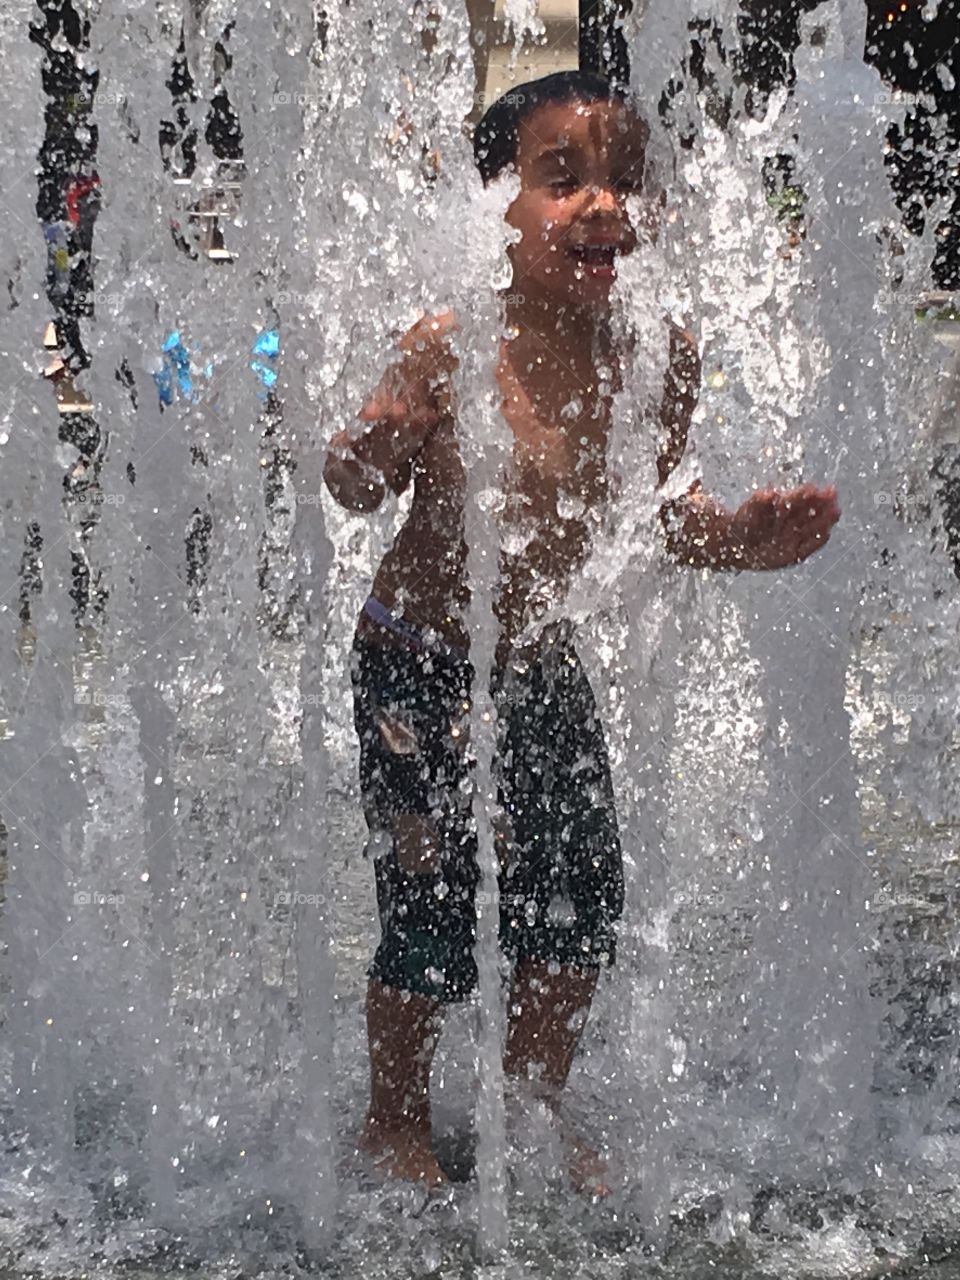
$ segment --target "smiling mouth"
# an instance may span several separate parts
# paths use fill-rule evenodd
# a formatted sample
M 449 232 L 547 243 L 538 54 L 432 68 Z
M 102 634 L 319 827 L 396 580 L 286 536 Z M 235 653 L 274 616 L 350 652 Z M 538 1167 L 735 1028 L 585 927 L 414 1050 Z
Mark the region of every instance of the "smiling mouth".
M 590 265 L 612 267 L 618 251 L 614 245 L 573 245 L 568 248 L 568 253 L 577 260 Z

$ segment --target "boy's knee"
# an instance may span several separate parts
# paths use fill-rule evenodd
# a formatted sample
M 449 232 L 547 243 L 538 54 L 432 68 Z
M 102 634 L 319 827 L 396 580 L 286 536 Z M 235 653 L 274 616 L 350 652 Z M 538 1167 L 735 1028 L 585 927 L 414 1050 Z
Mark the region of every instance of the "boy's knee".
M 415 814 L 394 815 L 392 822 L 394 850 L 398 864 L 403 871 L 409 874 L 422 874 L 435 871 L 439 864 L 439 844 L 435 825 L 430 818 Z

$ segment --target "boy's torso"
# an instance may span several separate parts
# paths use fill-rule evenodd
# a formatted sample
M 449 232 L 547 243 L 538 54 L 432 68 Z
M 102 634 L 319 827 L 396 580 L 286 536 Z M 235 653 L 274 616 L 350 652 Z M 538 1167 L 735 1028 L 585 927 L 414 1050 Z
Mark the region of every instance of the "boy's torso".
M 548 360 L 556 367 L 515 371 L 504 341 L 496 377 L 503 396 L 501 410 L 513 436 L 512 462 L 501 524 L 500 592 L 495 607 L 501 630 L 500 658 L 504 659 L 508 645 L 546 602 L 556 599 L 587 555 L 592 531 L 601 518 L 609 491 L 606 458 L 612 397 L 618 388 L 617 359 L 608 358 L 609 381 L 600 386 L 592 356 Z M 377 572 L 372 593 L 388 608 L 402 608 L 404 617 L 421 628 L 431 627 L 451 644 L 470 648 L 462 617 L 470 598 L 465 579 L 467 545 L 464 535 L 465 472 L 458 447 L 455 420 L 448 415 L 431 436 L 414 465 L 415 487 L 408 518 Z

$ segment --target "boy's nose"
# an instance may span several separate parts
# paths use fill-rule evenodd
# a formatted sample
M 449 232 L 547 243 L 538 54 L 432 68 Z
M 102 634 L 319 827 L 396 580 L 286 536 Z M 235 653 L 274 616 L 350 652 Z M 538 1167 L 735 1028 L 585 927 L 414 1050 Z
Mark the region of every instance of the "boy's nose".
M 590 198 L 588 204 L 589 211 L 609 212 L 616 213 L 620 212 L 620 200 L 612 187 L 604 185 L 598 186 L 594 185 L 589 188 Z

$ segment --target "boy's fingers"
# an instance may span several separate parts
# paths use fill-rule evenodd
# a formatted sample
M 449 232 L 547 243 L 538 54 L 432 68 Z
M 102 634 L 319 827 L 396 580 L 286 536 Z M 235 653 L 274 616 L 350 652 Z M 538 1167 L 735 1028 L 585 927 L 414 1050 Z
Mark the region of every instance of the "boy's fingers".
M 814 504 L 809 507 L 811 521 L 825 526 L 829 528 L 838 521 L 840 514 L 839 508 L 835 500 Z
M 775 491 L 771 491 L 769 498 L 765 505 L 764 511 L 765 517 L 765 529 L 774 534 L 779 533 L 787 524 L 791 514 L 789 504 L 784 500 L 783 496 Z
M 798 559 L 804 560 L 812 555 L 818 550 L 823 547 L 825 543 L 829 538 L 829 534 L 825 534 L 823 538 L 806 539 L 801 541 L 798 547 Z
M 841 515 L 836 487 L 831 485 L 821 489 L 815 489 L 814 494 L 809 504 L 818 514 L 822 513 L 832 524 L 837 522 Z
M 837 499 L 837 489 L 835 485 L 821 486 L 811 483 L 805 483 L 781 495 L 792 504 L 805 502 L 824 503 L 834 503 Z
M 798 531 L 798 539 L 801 544 L 808 545 L 813 549 L 824 545 L 829 539 L 831 530 L 835 521 L 825 516 L 821 516 L 820 518 L 806 522 Z
M 787 503 L 792 517 L 800 523 L 819 523 L 824 522 L 829 525 L 836 523 L 840 515 L 839 505 L 836 498 L 836 491 L 818 490 L 813 486 L 803 486 L 791 494 Z M 812 489 L 812 493 L 803 492 Z
M 381 416 L 379 407 L 369 400 L 361 406 L 358 416 L 365 421 L 375 421 Z
M 778 513 L 777 492 L 770 489 L 765 489 L 754 492 L 750 502 L 750 508 L 752 520 L 762 527 L 767 527 L 776 520 Z
M 785 508 L 793 515 L 809 511 L 817 505 L 818 496 L 813 486 L 803 485 L 787 492 L 782 495 Z
M 382 397 L 369 400 L 361 408 L 359 416 L 366 421 L 375 422 L 397 416 L 396 412 L 398 402 L 388 398 Z
M 790 522 L 788 535 L 798 543 L 809 543 L 813 546 L 823 545 L 828 538 L 834 521 L 821 513 L 813 517 L 809 516 L 805 513 Z
M 371 422 L 386 421 L 398 427 L 411 423 L 429 427 L 436 425 L 439 420 L 437 411 L 425 405 L 413 408 L 406 400 L 390 400 L 368 401 L 362 408 L 359 415 L 363 420 Z

